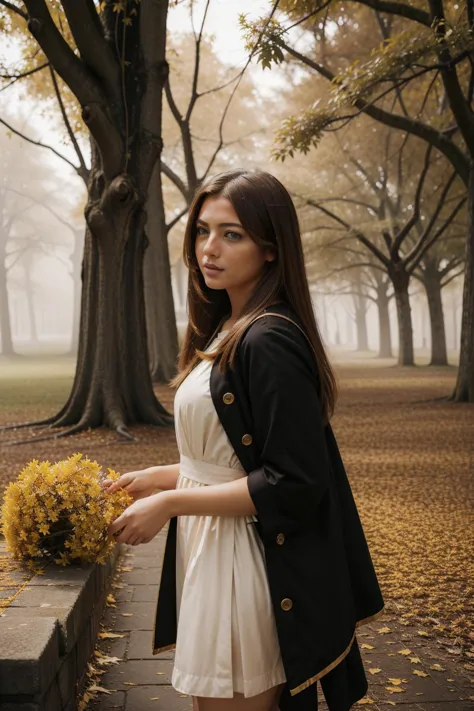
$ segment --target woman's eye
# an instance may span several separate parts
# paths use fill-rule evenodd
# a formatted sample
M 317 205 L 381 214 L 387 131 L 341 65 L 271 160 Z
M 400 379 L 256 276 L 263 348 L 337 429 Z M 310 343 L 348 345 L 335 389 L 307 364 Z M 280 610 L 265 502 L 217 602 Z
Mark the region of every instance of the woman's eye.
M 207 231 L 206 230 L 204 227 L 197 227 L 197 235 L 201 235 L 206 234 Z
M 225 234 L 225 235 L 230 237 L 232 241 L 237 241 L 235 240 L 241 239 L 242 235 L 239 233 L 231 231 L 227 231 Z

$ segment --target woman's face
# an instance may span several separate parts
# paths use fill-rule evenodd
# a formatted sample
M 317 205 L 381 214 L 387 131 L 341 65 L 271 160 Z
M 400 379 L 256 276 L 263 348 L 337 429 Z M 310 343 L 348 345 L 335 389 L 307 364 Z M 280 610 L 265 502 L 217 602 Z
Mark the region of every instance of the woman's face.
M 275 260 L 275 254 L 272 250 L 264 249 L 256 244 L 243 228 L 231 203 L 227 198 L 219 196 L 208 196 L 203 203 L 196 222 L 196 236 L 195 249 L 197 260 L 207 286 L 214 289 L 226 289 L 230 297 L 239 295 L 248 297 L 259 280 L 265 262 Z M 220 270 L 211 270 L 205 266 L 211 264 L 217 266 Z

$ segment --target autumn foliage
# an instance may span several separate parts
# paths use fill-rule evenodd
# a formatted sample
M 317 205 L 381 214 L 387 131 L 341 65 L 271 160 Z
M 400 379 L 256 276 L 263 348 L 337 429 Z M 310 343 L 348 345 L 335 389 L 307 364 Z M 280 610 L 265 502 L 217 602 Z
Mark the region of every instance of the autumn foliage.
M 108 525 L 123 512 L 132 501 L 131 497 L 121 489 L 112 494 L 104 494 L 100 481 L 105 477 L 99 464 L 78 453 L 53 465 L 48 461 L 31 461 L 5 491 L 2 511 L 3 531 L 7 547 L 15 558 L 25 560 L 41 558 L 52 558 L 57 563 L 63 565 L 73 562 L 95 562 L 104 563 L 115 542 L 108 540 L 107 531 Z M 119 475 L 110 468 L 106 476 L 110 479 L 117 479 Z

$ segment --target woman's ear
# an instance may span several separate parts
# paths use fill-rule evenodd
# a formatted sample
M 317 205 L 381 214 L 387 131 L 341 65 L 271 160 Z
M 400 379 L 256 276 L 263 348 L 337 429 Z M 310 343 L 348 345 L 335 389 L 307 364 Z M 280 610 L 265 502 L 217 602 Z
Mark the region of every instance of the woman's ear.
M 266 250 L 265 259 L 265 261 L 275 261 L 277 256 L 277 254 L 275 250 L 270 248 Z

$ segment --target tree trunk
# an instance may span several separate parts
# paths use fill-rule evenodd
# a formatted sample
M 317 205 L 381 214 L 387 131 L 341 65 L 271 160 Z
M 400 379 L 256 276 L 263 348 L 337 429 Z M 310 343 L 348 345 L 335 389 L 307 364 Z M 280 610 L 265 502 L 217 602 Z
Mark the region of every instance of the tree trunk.
M 147 347 L 143 269 L 144 255 L 147 240 L 145 232 L 146 214 L 144 207 L 154 166 L 159 163 L 163 145 L 161 130 L 163 88 L 168 76 L 168 66 L 165 55 L 168 0 L 137 3 L 115 3 L 110 0 L 101 3 L 100 17 L 94 2 L 61 2 L 77 47 L 74 54 L 66 42 L 59 39 L 57 29 L 45 3 L 25 0 L 29 30 L 53 67 L 73 92 L 82 108 L 82 118 L 91 136 L 91 169 L 88 173 L 88 200 L 85 212 L 87 226 L 84 252 L 79 345 L 74 383 L 68 401 L 57 415 L 36 425 L 69 426 L 67 430 L 54 436 L 63 436 L 82 429 L 105 425 L 128 437 L 127 425 L 135 422 L 173 427 L 173 417 L 156 400 L 150 374 Z
M 39 340 L 38 336 L 36 316 L 34 300 L 34 290 L 31 278 L 31 256 L 27 258 L 27 262 L 24 266 L 25 292 L 27 303 L 27 307 L 30 330 L 30 343 L 37 344 Z
M 394 289 L 396 302 L 398 322 L 399 345 L 398 352 L 398 365 L 410 366 L 414 365 L 413 331 L 411 309 L 408 290 L 410 277 L 400 265 L 394 265 L 394 268 L 390 268 L 389 275 L 392 281 Z
M 144 266 L 146 316 L 147 324 L 149 359 L 152 381 L 166 384 L 176 374 L 178 351 L 178 338 L 172 286 L 168 244 L 163 200 L 160 164 L 156 163 L 150 183 L 147 205 L 147 226 L 148 246 L 146 250 Z
M 457 402 L 474 402 L 474 163 L 471 161 L 468 189 L 468 231 L 466 245 L 465 274 L 464 281 L 460 347 L 460 356 L 457 380 L 452 399 Z
M 186 310 L 186 299 L 188 276 L 188 270 L 186 267 L 182 258 L 177 261 L 175 268 L 176 292 L 178 296 L 178 302 L 177 307 L 181 310 Z
M 60 413 L 52 421 L 53 426 L 70 426 L 72 431 L 105 425 L 125 435 L 125 425 L 140 423 L 171 426 L 174 420 L 155 398 L 150 375 L 147 353 L 143 277 L 143 259 L 146 242 L 144 227 L 146 216 L 140 205 L 129 176 L 120 176 L 105 188 L 97 171 L 92 170 L 91 175 L 96 186 L 90 190 L 88 203 L 85 210 L 87 223 L 83 265 L 83 282 L 79 347 L 75 378 L 68 401 Z
M 5 266 L 6 255 L 4 248 L 0 252 L 0 331 L 1 345 L 0 354 L 9 356 L 14 354 L 11 326 L 11 319 L 9 305 L 9 298 L 7 282 L 7 272 Z
M 434 271 L 425 269 L 423 283 L 427 297 L 429 311 L 431 331 L 431 356 L 430 365 L 434 366 L 443 365 L 448 365 L 446 340 L 444 315 L 442 302 L 441 283 L 438 271 Z
M 357 336 L 357 351 L 365 351 L 369 350 L 368 341 L 367 322 L 366 315 L 365 300 L 359 296 L 355 301 L 355 313 Z
M 71 343 L 68 355 L 76 356 L 78 350 L 81 306 L 82 280 L 82 272 L 83 268 L 82 261 L 82 257 L 84 249 L 84 241 L 78 230 L 74 229 L 74 243 L 73 252 L 71 256 L 71 261 L 72 265 L 70 274 L 73 282 L 73 299 L 72 316 Z
M 387 286 L 385 283 L 381 283 L 377 289 L 377 302 L 379 329 L 379 350 L 376 358 L 393 358 L 390 324 L 389 305 L 389 299 L 387 293 Z

